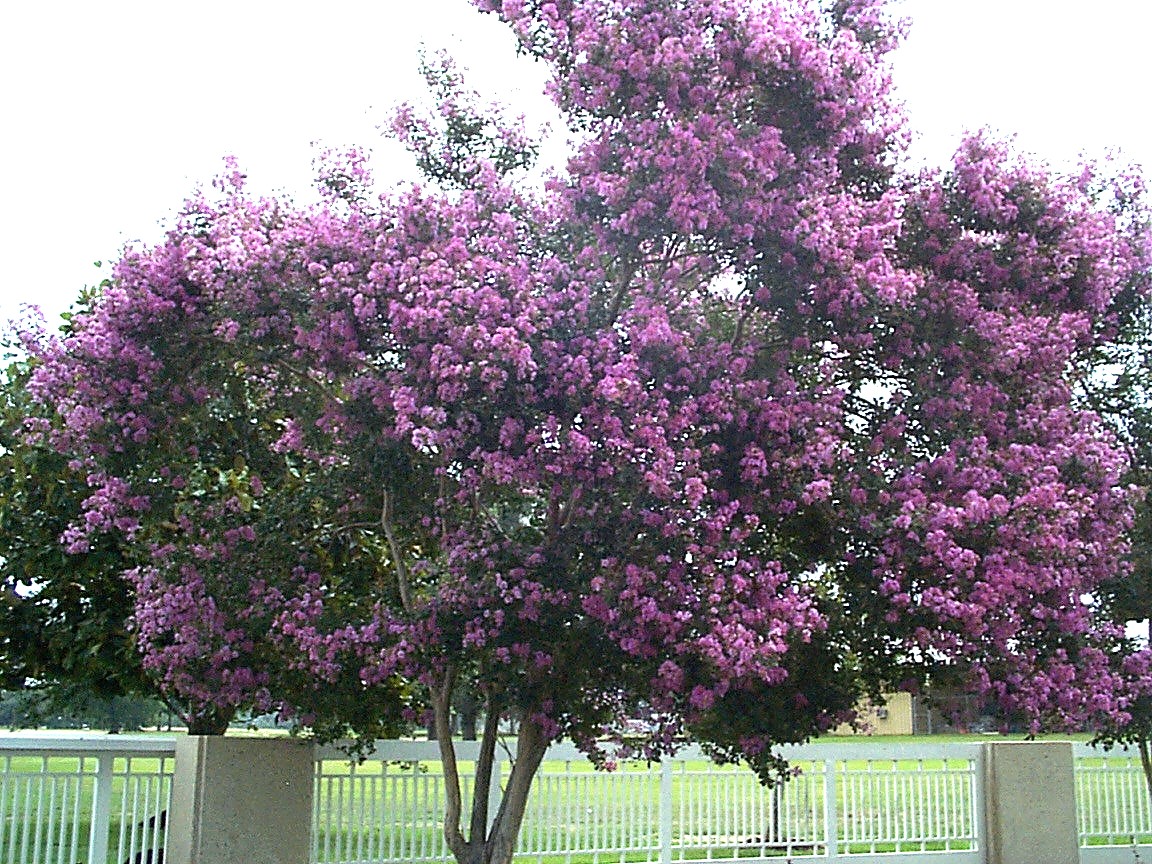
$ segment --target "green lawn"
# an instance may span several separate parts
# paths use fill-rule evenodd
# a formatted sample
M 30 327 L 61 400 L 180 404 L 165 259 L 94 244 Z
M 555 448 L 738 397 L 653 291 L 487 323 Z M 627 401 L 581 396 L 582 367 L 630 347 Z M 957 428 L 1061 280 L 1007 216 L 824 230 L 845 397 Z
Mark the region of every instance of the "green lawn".
M 522 847 L 544 850 L 520 856 L 520 861 L 539 861 L 545 864 L 600 864 L 657 860 L 659 788 L 658 782 L 631 785 L 613 782 L 647 770 L 645 765 L 627 765 L 593 785 L 581 786 L 580 780 L 594 776 L 593 768 L 579 760 L 566 767 L 561 763 L 547 763 L 537 783 L 522 836 Z M 746 771 L 739 780 L 702 761 L 678 766 L 673 781 L 674 860 L 731 860 L 744 857 L 801 856 L 812 853 L 811 840 L 823 836 L 823 766 L 801 764 L 802 776 L 787 787 L 785 796 L 802 787 L 807 791 L 792 802 L 807 813 L 785 837 L 793 841 L 790 849 L 779 847 L 780 837 L 757 836 L 755 819 L 770 819 L 762 791 Z M 840 763 L 842 771 L 860 772 L 872 761 L 872 780 L 858 782 L 850 809 L 846 780 L 837 778 L 837 809 L 856 834 L 840 834 L 851 852 L 909 852 L 968 848 L 965 840 L 947 842 L 930 838 L 946 836 L 947 832 L 920 831 L 921 840 L 901 845 L 887 841 L 863 842 L 873 830 L 890 827 L 893 809 L 899 812 L 907 826 L 923 825 L 929 801 L 941 792 L 929 781 L 901 790 L 884 787 L 886 775 L 919 768 L 928 776 L 942 771 L 965 772 L 968 760 L 944 759 L 875 760 L 864 752 L 874 742 L 916 744 L 987 742 L 991 736 L 976 736 L 888 737 L 873 739 L 856 736 L 821 740 L 861 748 L 861 759 Z M 709 777 L 731 790 L 725 806 L 738 812 L 758 814 L 738 825 L 744 834 L 707 838 L 705 830 L 691 828 L 692 816 L 683 805 L 684 789 Z M 387 840 L 411 859 L 425 858 L 440 848 L 439 807 L 430 807 L 425 812 L 407 814 L 423 829 L 395 828 Z M 571 813 L 571 805 L 550 804 L 547 792 L 548 782 L 559 783 L 564 775 L 586 803 L 583 813 Z M 335 850 L 338 844 L 370 843 L 373 839 L 356 833 L 349 819 L 338 819 L 321 839 Z M 959 818 L 971 825 L 965 777 L 957 780 L 962 788 L 956 789 Z M 593 854 L 587 851 L 589 837 L 599 838 L 616 851 Z M 354 769 L 361 776 L 381 771 L 378 762 Z M 328 773 L 348 776 L 348 767 L 329 764 Z M 631 844 L 618 844 L 623 827 L 628 827 Z M 565 839 L 575 842 L 574 852 L 561 851 Z M 437 766 L 424 769 L 429 780 L 436 777 Z M 815 782 L 805 787 L 806 778 Z

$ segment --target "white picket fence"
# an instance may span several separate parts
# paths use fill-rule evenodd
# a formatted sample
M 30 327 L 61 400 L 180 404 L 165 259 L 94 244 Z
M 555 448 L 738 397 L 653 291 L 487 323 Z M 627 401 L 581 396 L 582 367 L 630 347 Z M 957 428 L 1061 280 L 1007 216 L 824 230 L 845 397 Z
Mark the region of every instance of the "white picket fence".
M 875 739 L 849 744 L 815 744 L 784 751 L 799 771 L 793 781 L 765 790 L 745 768 L 713 766 L 694 748 L 658 765 L 627 764 L 610 773 L 594 772 L 575 749 L 560 745 L 551 749 L 534 786 L 516 857 L 525 864 L 586 864 L 805 859 L 873 864 L 903 861 L 977 864 L 983 860 L 982 749 L 980 743 L 895 744 Z M 175 748 L 172 739 L 141 737 L 0 735 L 0 863 L 16 864 L 159 864 L 155 851 L 163 847 Z M 427 742 L 381 742 L 369 760 L 353 766 L 336 749 L 317 749 L 312 861 L 316 864 L 374 864 L 378 862 L 438 862 L 450 860 L 438 825 L 443 813 L 443 793 L 435 746 Z M 1104 754 L 1079 744 L 1075 748 L 1082 862 L 1132 862 L 1135 843 L 1152 843 L 1152 817 L 1138 759 L 1122 753 Z M 475 754 L 465 744 L 461 753 L 465 775 Z M 499 795 L 499 771 L 488 794 Z M 1144 859 L 1152 857 L 1152 846 L 1139 847 Z
M 1082 864 L 1131 864 L 1152 859 L 1152 808 L 1139 757 L 1135 752 L 1116 750 L 1106 753 L 1082 744 L 1074 748 L 1081 858 Z
M 915 853 L 917 862 L 945 856 L 957 864 L 980 862 L 979 744 L 924 745 L 886 745 L 871 741 L 868 745 L 813 745 L 785 751 L 800 773 L 791 782 L 765 790 L 747 768 L 714 766 L 694 747 L 656 766 L 626 765 L 610 773 L 593 772 L 574 747 L 553 747 L 535 783 L 518 847 L 518 859 L 525 862 L 677 862 L 705 858 L 712 861 L 821 855 L 825 860 L 849 859 L 860 864 L 893 860 L 893 853 Z M 443 795 L 434 746 L 424 742 L 387 742 L 365 763 L 353 769 L 331 757 L 318 763 L 313 860 L 322 864 L 377 861 L 440 862 L 449 857 L 438 825 L 443 813 Z
M 114 861 L 135 864 L 159 864 L 159 858 L 148 853 L 163 847 L 174 763 L 173 739 L 136 737 L 52 735 L 44 737 L 0 736 L 0 861 L 4 864 L 107 864 Z

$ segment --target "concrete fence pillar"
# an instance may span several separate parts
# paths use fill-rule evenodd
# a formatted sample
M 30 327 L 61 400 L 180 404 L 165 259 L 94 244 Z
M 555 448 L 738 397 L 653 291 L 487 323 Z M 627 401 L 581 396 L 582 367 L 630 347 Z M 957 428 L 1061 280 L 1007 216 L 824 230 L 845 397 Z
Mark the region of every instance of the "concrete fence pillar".
M 309 864 L 314 777 L 313 746 L 294 739 L 269 739 L 215 736 L 187 736 L 177 740 L 165 864 Z
M 984 765 L 985 821 L 987 833 L 987 863 L 994 864 L 1079 864 L 1079 837 L 1077 828 L 1073 752 L 1070 742 L 997 742 L 985 744 Z

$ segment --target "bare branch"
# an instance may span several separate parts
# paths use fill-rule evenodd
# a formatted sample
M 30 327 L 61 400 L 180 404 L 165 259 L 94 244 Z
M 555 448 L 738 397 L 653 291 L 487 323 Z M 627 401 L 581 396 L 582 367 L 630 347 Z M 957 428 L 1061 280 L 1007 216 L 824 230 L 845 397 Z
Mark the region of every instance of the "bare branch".
M 322 380 L 318 380 L 316 376 L 308 374 L 306 370 L 298 369 L 280 357 L 269 357 L 264 360 L 277 368 L 289 373 L 294 378 L 313 387 L 336 404 L 343 405 L 346 400 L 330 386 Z
M 741 314 L 737 322 L 733 339 L 733 347 L 738 348 L 742 345 L 744 334 L 745 326 L 752 312 L 755 307 L 750 304 Z
M 383 502 L 380 522 L 387 541 L 397 574 L 398 587 L 402 606 L 405 611 L 411 613 L 412 609 L 408 570 L 404 562 L 400 545 L 397 539 L 393 523 L 393 498 L 390 490 L 385 489 L 383 493 Z
M 583 494 L 583 484 L 578 483 L 574 487 L 565 506 L 562 509 L 560 515 L 560 527 L 564 529 L 568 528 L 573 520 L 577 505 Z
M 625 269 L 618 285 L 609 310 L 609 322 L 614 323 L 617 319 L 620 313 L 623 303 L 624 298 L 636 273 L 638 267 L 637 262 L 634 260 L 628 263 Z
M 309 536 L 310 538 L 325 535 L 335 536 L 344 533 L 354 531 L 364 531 L 376 529 L 381 526 L 379 522 L 374 521 L 370 522 L 363 522 L 351 523 L 330 527 L 323 527 L 313 532 Z
M 546 531 L 549 537 L 554 537 L 560 526 L 560 521 L 561 507 L 558 489 L 554 486 L 549 497 L 548 508 L 548 513 L 546 523 Z

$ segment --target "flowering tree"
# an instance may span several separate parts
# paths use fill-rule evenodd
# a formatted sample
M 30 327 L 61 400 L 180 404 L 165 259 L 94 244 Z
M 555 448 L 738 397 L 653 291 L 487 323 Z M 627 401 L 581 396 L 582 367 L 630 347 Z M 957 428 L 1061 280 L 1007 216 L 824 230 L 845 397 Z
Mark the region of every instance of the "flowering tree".
M 134 629 L 147 667 L 211 731 L 240 707 L 277 707 L 333 734 L 343 727 L 368 734 L 429 704 L 445 766 L 447 842 L 461 864 L 510 861 L 532 778 L 550 741 L 569 736 L 601 762 L 614 754 L 604 739 L 640 710 L 653 721 L 634 749 L 658 757 L 691 735 L 721 760 L 745 759 L 767 781 L 783 768 L 771 745 L 805 739 L 848 717 L 860 697 L 929 679 L 964 681 L 1034 727 L 1125 708 L 1085 596 L 1122 567 L 1131 503 L 1123 456 L 1095 415 L 1075 409 L 1069 368 L 1112 333 L 1114 301 L 1147 267 L 1144 240 L 1095 198 L 1089 175 L 1065 181 L 1015 162 L 994 142 L 969 139 L 948 171 L 905 178 L 895 170 L 905 131 L 889 93 L 885 56 L 897 37 L 879 2 L 800 3 L 664 0 L 476 0 L 553 72 L 551 90 L 577 141 L 566 170 L 537 191 L 523 177 L 533 153 L 521 127 L 480 106 L 449 66 L 433 72 L 442 97 L 433 116 L 402 108 L 394 128 L 416 154 L 427 184 L 379 199 L 356 153 L 321 167 L 324 202 L 311 208 L 247 195 L 238 170 L 189 203 L 164 244 L 124 254 L 108 287 L 59 339 L 28 336 L 38 364 L 29 388 L 52 413 L 31 432 L 73 458 L 91 493 L 63 541 L 79 551 L 110 531 L 148 554 L 129 574 L 135 589 Z M 478 795 L 466 811 L 449 727 L 452 696 L 465 687 L 485 706 L 476 788 L 488 786 L 501 716 L 518 719 L 517 757 L 496 815 Z

